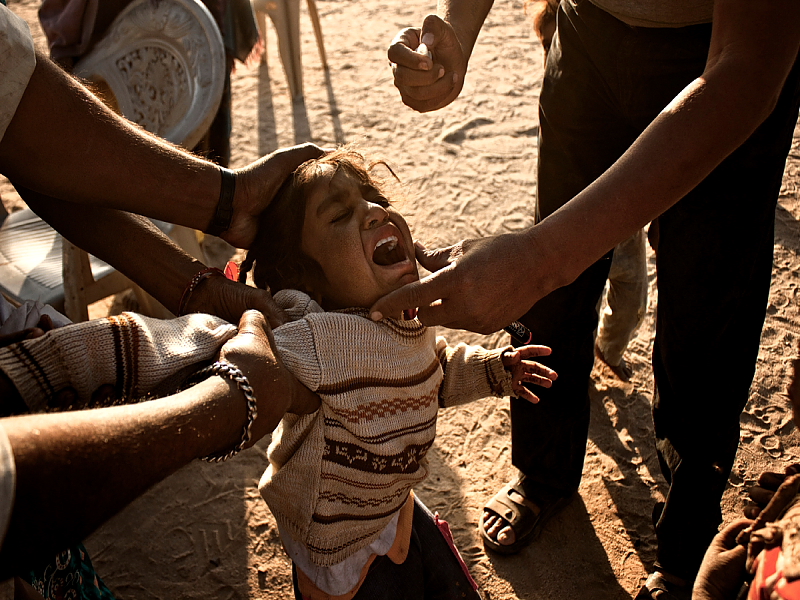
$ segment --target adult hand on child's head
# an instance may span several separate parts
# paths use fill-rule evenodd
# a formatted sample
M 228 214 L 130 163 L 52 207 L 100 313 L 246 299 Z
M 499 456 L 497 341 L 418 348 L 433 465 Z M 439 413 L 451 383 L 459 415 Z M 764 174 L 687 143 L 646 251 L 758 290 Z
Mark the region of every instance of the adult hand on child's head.
M 512 387 L 517 397 L 523 398 L 535 404 L 539 402 L 539 398 L 523 384 L 530 383 L 549 389 L 557 378 L 557 372 L 537 362 L 528 359 L 540 356 L 547 356 L 551 354 L 551 347 L 535 345 L 527 345 L 503 353 L 502 360 L 504 367 L 511 373 L 512 381 Z
M 392 41 L 388 51 L 388 57 L 392 65 L 395 85 L 400 92 L 403 103 L 415 110 L 422 112 L 437 110 L 451 103 L 459 94 L 462 89 L 467 68 L 468 58 L 452 26 L 435 15 L 428 15 L 424 20 L 422 28 L 408 28 L 400 31 Z M 422 42 L 433 55 L 433 59 L 415 51 Z
M 248 379 L 253 389 L 258 405 L 258 417 L 253 426 L 250 446 L 268 433 L 272 432 L 287 411 L 298 413 L 312 412 L 319 407 L 319 398 L 297 380 L 282 363 L 276 351 L 272 332 L 262 314 L 254 309 L 244 313 L 241 318 L 237 335 L 224 344 L 219 355 L 219 360 L 231 363 L 240 369 Z
M 274 301 L 269 291 L 264 290 L 230 280 L 222 276 L 213 276 L 202 281 L 192 293 L 184 309 L 184 313 L 198 312 L 216 315 L 234 324 L 238 322 L 245 311 L 252 309 L 260 311 L 266 318 L 272 328 L 277 327 L 287 322 L 288 318 L 285 313 Z
M 532 258 L 538 254 L 518 233 L 466 240 L 449 247 L 429 251 L 418 244 L 416 250 L 416 257 L 420 264 L 433 273 L 417 282 L 410 283 L 378 300 L 370 309 L 373 320 L 379 320 L 384 315 L 400 314 L 403 310 L 418 308 L 418 317 L 427 326 L 439 325 L 487 334 L 498 331 L 524 314 L 547 290 L 540 290 L 535 281 L 537 264 Z
M 221 234 L 222 238 L 234 246 L 240 248 L 249 248 L 257 233 L 260 214 L 269 204 L 283 183 L 296 168 L 304 162 L 324 155 L 326 151 L 310 143 L 306 143 L 278 150 L 237 171 L 237 178 L 233 219 L 230 228 Z
M 736 543 L 737 536 L 753 522 L 748 519 L 740 519 L 727 526 L 714 537 L 705 555 L 695 580 L 692 596 L 692 600 L 735 600 L 745 578 L 745 564 L 747 556 L 747 551 L 745 547 Z

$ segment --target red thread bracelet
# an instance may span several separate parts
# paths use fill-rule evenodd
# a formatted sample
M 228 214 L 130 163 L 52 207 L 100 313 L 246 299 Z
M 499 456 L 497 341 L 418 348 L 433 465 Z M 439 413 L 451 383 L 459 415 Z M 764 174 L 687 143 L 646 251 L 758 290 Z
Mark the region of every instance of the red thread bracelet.
M 207 278 L 217 275 L 225 277 L 225 273 L 221 269 L 214 267 L 207 267 L 194 275 L 186 287 L 180 299 L 178 310 L 178 316 L 183 316 L 185 313 L 185 309 L 192 294 L 199 284 Z

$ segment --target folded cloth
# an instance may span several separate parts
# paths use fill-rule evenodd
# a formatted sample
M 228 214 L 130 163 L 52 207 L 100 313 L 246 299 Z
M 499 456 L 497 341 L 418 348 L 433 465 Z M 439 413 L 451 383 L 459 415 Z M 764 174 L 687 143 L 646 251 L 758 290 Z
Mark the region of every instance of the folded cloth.
M 91 406 L 93 393 L 102 386 L 113 385 L 115 401 L 140 399 L 186 369 L 213 359 L 224 343 L 236 334 L 236 327 L 212 315 L 194 314 L 171 320 L 159 320 L 132 313 L 123 314 L 71 325 L 52 330 L 42 337 L 28 340 L 0 349 L 0 369 L 9 377 L 32 412 L 62 409 L 79 409 Z M 70 399 L 70 406 L 61 406 L 65 391 Z
M 16 333 L 29 328 L 36 327 L 43 315 L 49 316 L 55 329 L 72 323 L 69 319 L 49 305 L 43 304 L 39 301 L 28 300 L 18 307 L 12 305 L 0 295 L 0 335 L 7 335 Z

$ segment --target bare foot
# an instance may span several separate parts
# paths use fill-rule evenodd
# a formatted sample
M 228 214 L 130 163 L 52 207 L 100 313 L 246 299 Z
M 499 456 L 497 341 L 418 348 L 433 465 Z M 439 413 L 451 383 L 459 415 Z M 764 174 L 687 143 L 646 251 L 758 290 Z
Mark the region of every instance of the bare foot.
M 509 525 L 507 521 L 492 511 L 488 510 L 484 510 L 483 517 L 483 526 L 487 536 L 500 545 L 511 545 L 516 541 L 516 537 L 513 528 Z

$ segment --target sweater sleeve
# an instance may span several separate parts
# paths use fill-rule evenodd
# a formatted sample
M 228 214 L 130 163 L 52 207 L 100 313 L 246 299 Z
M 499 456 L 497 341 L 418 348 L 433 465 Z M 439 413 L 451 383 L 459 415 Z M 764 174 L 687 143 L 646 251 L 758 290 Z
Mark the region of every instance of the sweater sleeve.
M 444 372 L 444 379 L 439 391 L 439 403 L 442 408 L 466 403 L 490 396 L 504 397 L 514 395 L 511 383 L 511 376 L 502 363 L 502 353 L 511 350 L 511 346 L 490 350 L 481 347 L 460 343 L 455 346 L 448 346 L 444 337 L 437 337 L 436 344 L 437 353 Z
M 48 410 L 85 408 L 89 406 L 94 392 L 102 385 L 113 385 L 115 400 L 132 400 L 141 398 L 166 381 L 194 365 L 211 360 L 225 342 L 236 334 L 236 327 L 212 315 L 194 314 L 170 320 L 159 320 L 128 312 L 119 315 L 70 325 L 53 330 L 38 338 L 28 340 L 0 349 L 0 368 L 12 382 L 31 411 L 40 412 Z M 71 406 L 58 406 L 59 397 L 67 389 L 75 394 Z
M 275 295 L 275 299 L 279 306 L 284 309 L 292 320 L 274 330 L 274 339 L 282 361 L 292 374 L 304 385 L 315 392 L 319 389 L 322 373 L 318 356 L 314 333 L 309 322 L 305 317 L 309 314 L 323 312 L 321 308 L 304 293 L 293 290 L 282 290 Z

